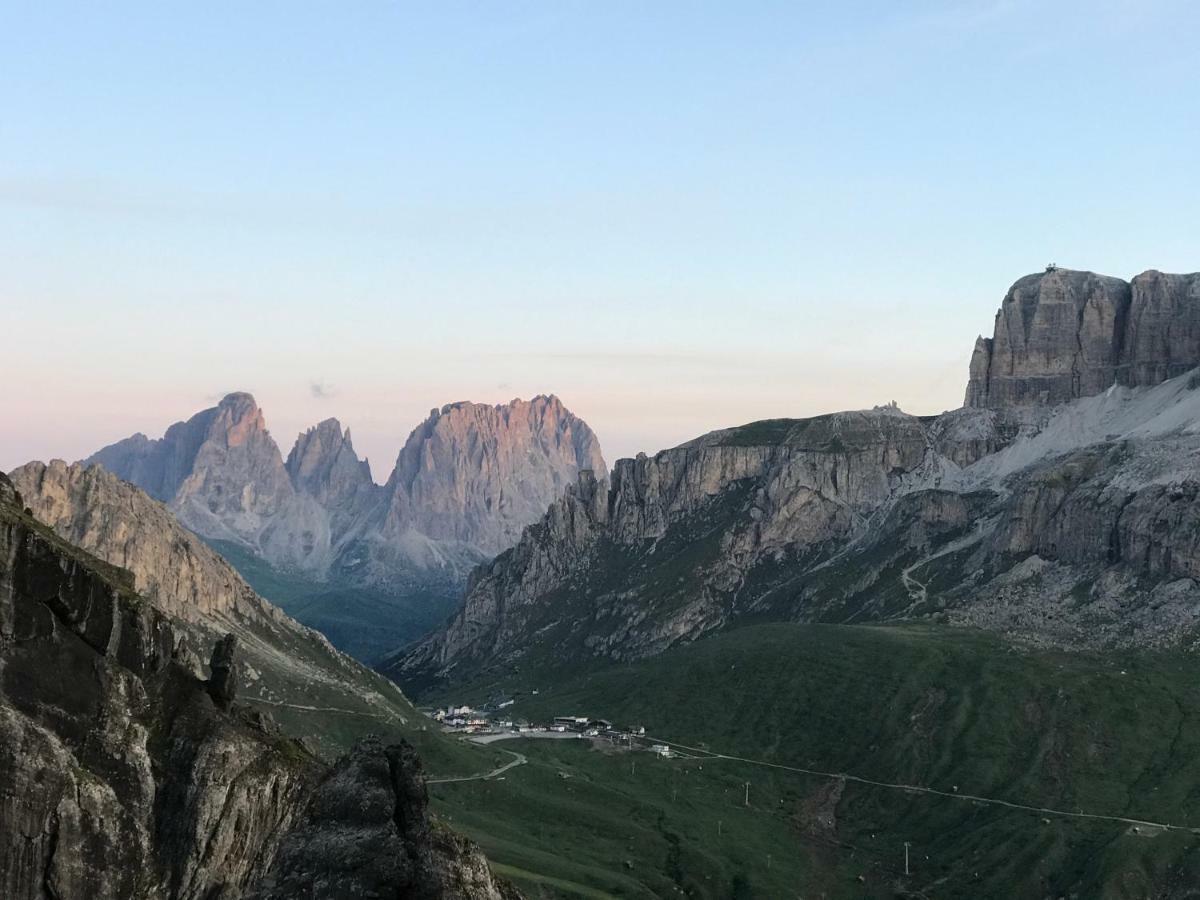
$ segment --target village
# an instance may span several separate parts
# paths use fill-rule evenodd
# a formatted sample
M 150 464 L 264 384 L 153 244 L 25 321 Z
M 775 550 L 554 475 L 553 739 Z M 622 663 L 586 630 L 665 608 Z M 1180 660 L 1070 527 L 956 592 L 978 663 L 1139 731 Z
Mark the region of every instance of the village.
M 494 708 L 483 709 L 452 705 L 434 710 L 423 710 L 430 718 L 439 723 L 445 732 L 461 735 L 475 743 L 486 744 L 509 739 L 582 739 L 629 751 L 647 751 L 663 758 L 669 758 L 677 754 L 666 744 L 647 740 L 645 726 L 618 727 L 608 720 L 589 716 L 560 715 L 547 722 L 532 722 L 512 717 L 503 712 L 515 703 L 511 699 L 497 704 Z

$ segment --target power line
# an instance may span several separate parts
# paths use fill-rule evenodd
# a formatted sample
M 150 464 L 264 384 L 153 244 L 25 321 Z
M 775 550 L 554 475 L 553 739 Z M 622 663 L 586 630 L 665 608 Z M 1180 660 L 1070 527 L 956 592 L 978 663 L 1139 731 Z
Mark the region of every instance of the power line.
M 1167 831 L 1189 832 L 1200 835 L 1200 828 L 1111 815 L 1069 811 L 1017 803 L 1000 799 L 955 792 L 949 792 L 923 786 L 878 781 L 845 773 L 827 772 L 714 752 L 703 748 L 693 747 L 661 738 L 651 738 L 666 745 L 704 754 L 711 759 L 721 759 L 783 770 L 823 778 L 849 781 L 870 786 L 913 793 L 921 793 L 950 799 L 1002 806 L 1011 809 L 1070 818 L 1106 821 L 1161 829 Z

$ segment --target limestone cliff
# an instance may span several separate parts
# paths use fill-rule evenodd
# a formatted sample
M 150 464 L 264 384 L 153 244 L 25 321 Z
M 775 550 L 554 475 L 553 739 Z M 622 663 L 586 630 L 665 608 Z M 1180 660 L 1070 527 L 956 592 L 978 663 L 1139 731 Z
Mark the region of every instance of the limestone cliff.
M 471 566 L 513 545 L 524 527 L 538 520 L 550 505 L 583 470 L 606 473 L 597 438 L 588 426 L 553 396 L 539 396 L 530 401 L 516 400 L 502 406 L 460 402 L 432 410 L 428 419 L 412 432 L 386 485 L 373 543 L 376 564 L 397 553 L 424 560 L 429 568 L 465 573 Z
M 442 630 L 418 645 L 385 671 L 413 683 L 446 674 L 458 665 L 510 658 L 532 649 L 531 634 L 569 654 L 580 650 L 625 658 L 652 653 L 731 622 L 744 606 L 740 591 L 750 569 L 781 554 L 817 555 L 853 536 L 867 517 L 884 503 L 906 477 L 924 465 L 929 442 L 923 422 L 890 406 L 805 420 L 774 420 L 716 432 L 660 454 L 618 461 L 607 486 L 588 471 L 513 548 L 475 571 L 460 613 Z
M 133 591 L 134 577 L 70 545 L 23 510 L 23 500 L 8 480 L 0 474 L 0 756 L 0 895 L 13 900 L 231 900 L 245 896 L 369 896 L 368 891 L 429 898 L 512 897 L 516 894 L 496 882 L 478 851 L 457 837 L 434 839 L 419 764 L 410 747 L 367 744 L 330 772 L 299 743 L 277 735 L 267 719 L 235 703 L 236 683 L 207 684 L 193 671 L 171 618 Z M 295 847 L 337 848 L 322 867 L 295 866 Z M 226 641 L 213 679 L 239 671 L 232 658 L 236 641 Z M 366 846 L 373 841 L 369 874 L 352 871 L 357 856 L 344 850 Z M 385 758 L 387 777 L 382 783 L 357 760 Z M 335 863 L 344 874 L 333 893 L 324 880 Z M 393 821 L 375 821 L 367 812 L 397 810 Z M 280 872 L 286 877 L 287 892 L 276 890 Z
M 994 337 L 978 339 L 971 361 L 966 405 L 976 407 L 1003 408 L 1053 405 L 1100 393 L 1113 385 L 1152 386 L 1200 365 L 1200 274 L 1170 275 L 1148 270 L 1129 282 L 1088 272 L 1053 269 L 1018 280 L 1007 293 L 996 317 Z
M 76 550 L 24 513 L 10 483 L 0 478 L 0 570 L 0 710 L 5 738 L 0 749 L 0 893 L 7 898 L 234 898 L 253 881 L 298 812 L 298 799 L 320 765 L 285 740 L 271 737 L 246 720 L 218 712 L 211 703 L 201 681 L 175 660 L 177 640 L 169 618 L 134 593 L 131 577 Z
M 241 545 L 282 566 L 320 572 L 330 563 L 331 537 L 327 514 L 313 497 L 295 491 L 277 445 L 266 428 L 264 416 L 250 393 L 228 394 L 219 404 L 169 428 L 162 439 L 151 440 L 140 434 L 104 448 L 83 462 L 98 464 L 167 504 L 187 527 L 210 539 L 230 541 Z
M 321 635 L 302 626 L 256 595 L 224 559 L 180 524 L 166 507 L 98 465 L 89 466 L 53 461 L 48 465 L 33 462 L 13 472 L 13 480 L 33 514 L 66 540 L 131 574 L 137 591 L 157 609 L 171 616 L 192 655 L 206 660 L 213 641 L 227 633 L 237 634 L 251 677 L 243 698 L 267 709 L 284 703 L 297 705 L 290 718 L 298 733 L 314 736 L 330 751 L 333 747 L 320 736 L 325 728 L 318 711 L 305 712 L 319 696 L 323 704 L 402 723 L 415 713 L 396 688 L 365 667 L 334 649 Z
M 376 491 L 368 462 L 357 458 L 349 430 L 343 431 L 337 419 L 329 418 L 299 436 L 285 463 L 286 470 L 295 489 L 311 496 L 333 516 L 346 518 L 346 523 L 336 523 L 331 527 L 334 533 L 340 534 L 370 505 Z
M 510 900 L 520 897 L 514 889 L 494 878 L 484 857 L 473 846 L 445 828 L 431 823 L 420 760 L 408 745 L 384 746 L 378 740 L 366 739 L 335 765 L 313 792 L 302 818 L 283 841 L 279 854 L 260 888 L 248 900 L 289 900 L 296 897 L 378 897 L 393 896 L 425 900 L 460 897 L 464 900 Z

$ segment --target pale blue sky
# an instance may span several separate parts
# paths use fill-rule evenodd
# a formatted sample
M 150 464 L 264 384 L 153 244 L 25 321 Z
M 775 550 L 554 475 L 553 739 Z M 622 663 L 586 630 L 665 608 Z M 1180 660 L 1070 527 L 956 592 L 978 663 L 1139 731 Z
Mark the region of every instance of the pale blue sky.
M 664 447 L 720 425 L 898 400 L 910 412 L 931 413 L 960 403 L 970 349 L 1012 280 L 1049 262 L 1129 277 L 1145 269 L 1200 270 L 1197 240 L 1200 6 L 1189 2 L 655 3 L 0 3 L 0 305 L 3 315 L 0 469 L 47 456 L 75 457 L 137 429 L 155 435 L 229 389 L 253 390 L 285 452 L 299 429 L 331 414 L 344 420 L 382 479 L 408 431 L 436 404 L 555 392 L 597 429 L 608 458 Z

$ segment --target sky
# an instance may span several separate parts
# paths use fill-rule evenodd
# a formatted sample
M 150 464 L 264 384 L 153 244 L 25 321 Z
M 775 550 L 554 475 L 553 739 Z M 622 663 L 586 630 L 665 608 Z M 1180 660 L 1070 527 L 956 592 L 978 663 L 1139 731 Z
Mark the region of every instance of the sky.
M 1200 198 L 1200 79 L 1195 64 L 1200 5 L 1187 2 L 638 2 L 60 3 L 0 2 L 0 470 L 55 456 L 73 460 L 137 430 L 154 436 L 235 389 L 254 393 L 285 455 L 300 430 L 335 415 L 383 481 L 409 431 L 437 405 L 555 393 L 598 432 L 607 460 L 668 447 L 716 427 L 890 402 L 921 415 L 961 405 L 970 350 L 1013 280 L 1050 262 L 1117 275 L 1200 269 L 1196 212 Z

